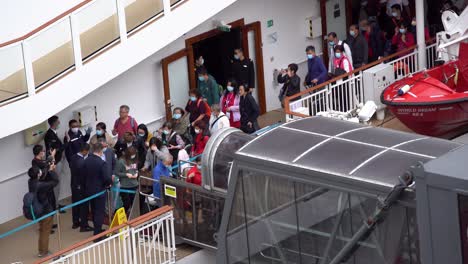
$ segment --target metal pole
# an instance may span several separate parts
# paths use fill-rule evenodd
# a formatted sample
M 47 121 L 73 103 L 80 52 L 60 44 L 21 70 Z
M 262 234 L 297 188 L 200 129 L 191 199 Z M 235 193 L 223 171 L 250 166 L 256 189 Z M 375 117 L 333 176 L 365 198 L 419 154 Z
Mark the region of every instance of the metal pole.
M 62 249 L 61 232 L 60 215 L 60 211 L 58 209 L 56 214 L 57 218 L 57 223 L 58 239 L 58 247 L 60 251 Z
M 424 29 L 425 31 L 424 15 L 425 11 L 424 10 L 424 0 L 416 0 L 416 20 L 417 24 L 416 29 L 417 40 L 418 50 L 418 65 L 419 70 L 421 70 L 427 68 L 426 63 L 426 49 L 425 38 Z

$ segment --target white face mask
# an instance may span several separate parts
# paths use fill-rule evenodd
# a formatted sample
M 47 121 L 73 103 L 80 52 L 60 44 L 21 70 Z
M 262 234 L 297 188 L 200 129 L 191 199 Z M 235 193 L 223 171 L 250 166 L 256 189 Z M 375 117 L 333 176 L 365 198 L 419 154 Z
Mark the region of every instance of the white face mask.
M 200 133 L 200 130 L 199 129 L 195 129 L 195 133 L 198 134 Z
M 79 129 L 80 128 L 71 128 L 71 131 L 76 134 L 77 132 L 78 134 Z
M 156 151 L 157 149 L 157 147 L 156 146 L 152 146 L 151 149 L 152 151 Z

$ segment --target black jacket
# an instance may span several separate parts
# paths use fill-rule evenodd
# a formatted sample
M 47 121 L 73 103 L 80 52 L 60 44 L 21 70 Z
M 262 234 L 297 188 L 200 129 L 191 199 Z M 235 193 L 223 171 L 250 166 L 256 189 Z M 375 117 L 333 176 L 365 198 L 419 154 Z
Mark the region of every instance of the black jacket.
M 116 156 L 112 148 L 107 148 L 104 152 L 105 162 L 106 170 L 109 175 L 108 176 L 108 177 L 112 177 L 113 174 L 115 169 L 116 163 Z
M 84 176 L 82 172 L 85 160 L 86 159 L 77 153 L 71 157 L 70 167 L 71 175 L 71 186 L 74 187 L 80 187 L 84 185 Z
M 28 186 L 29 192 L 32 192 L 37 191 L 37 196 L 38 200 L 44 208 L 44 214 L 51 213 L 54 209 L 55 205 L 53 205 L 50 201 L 49 196 L 50 198 L 50 193 L 53 193 L 53 188 L 58 184 L 58 180 L 55 178 L 51 179 L 40 180 L 36 179 L 29 179 L 28 182 Z
M 357 37 L 349 37 L 347 41 L 350 47 L 352 55 L 353 68 L 356 69 L 368 63 L 368 45 L 366 40 L 364 36 L 360 33 L 359 33 Z
M 124 153 L 128 147 L 126 142 L 124 140 L 120 140 L 115 144 L 114 149 L 114 151 L 117 156 L 117 159 L 120 159 L 124 154 Z M 133 143 L 132 141 L 132 146 L 136 148 L 138 151 L 138 144 L 134 141 Z
M 245 96 L 241 96 L 239 106 L 239 108 L 241 116 L 241 126 L 247 125 L 250 121 L 252 124 L 256 123 L 257 119 L 259 115 L 259 107 L 257 103 L 253 97 L 249 92 Z
M 66 137 L 64 140 L 65 148 L 65 153 L 67 161 L 70 163 L 73 155 L 77 154 L 80 150 L 81 145 L 85 144 L 89 139 L 90 138 L 90 134 L 83 135 L 81 131 L 80 132 L 79 130 L 77 134 L 75 134 L 70 130 L 66 133 L 68 133 L 70 140 L 69 142 Z
M 244 60 L 234 60 L 232 63 L 232 77 L 236 80 L 239 85 L 243 84 L 247 84 L 249 88 L 255 87 L 255 78 L 254 65 L 251 59 L 247 58 L 244 58 Z
M 112 184 L 112 178 L 108 175 L 112 175 L 107 171 L 107 167 L 104 161 L 98 156 L 94 154 L 90 154 L 85 160 L 82 172 L 84 176 L 84 194 L 88 196 L 95 194 L 104 190 Z
M 49 128 L 46 133 L 44 139 L 45 146 L 46 150 L 46 155 L 49 156 L 50 154 L 51 149 L 56 149 L 55 162 L 58 163 L 61 161 L 64 149 L 64 145 L 58 136 L 53 130 Z
M 296 94 L 300 92 L 301 79 L 300 78 L 297 74 L 292 77 L 289 77 L 289 75 L 285 75 L 279 74 L 277 78 L 278 83 L 283 84 L 284 84 L 282 89 L 281 90 L 282 94 L 286 96 L 291 96 Z

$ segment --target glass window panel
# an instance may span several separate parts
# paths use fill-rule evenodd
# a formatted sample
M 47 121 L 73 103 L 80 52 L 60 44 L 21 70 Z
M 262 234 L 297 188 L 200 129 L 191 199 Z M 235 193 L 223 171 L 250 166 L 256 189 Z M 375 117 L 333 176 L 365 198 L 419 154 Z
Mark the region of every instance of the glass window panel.
M 237 180 L 236 187 L 234 191 L 233 201 L 229 217 L 227 237 L 226 238 L 226 248 L 228 260 L 228 263 L 240 263 L 244 261 L 248 261 L 247 235 L 245 227 L 244 195 L 243 190 L 243 179 L 241 173 Z
M 213 183 L 214 187 L 222 189 L 227 191 L 228 184 L 229 174 L 232 163 L 234 159 L 234 153 L 252 139 L 251 137 L 239 132 L 240 133 L 233 133 L 226 137 L 223 141 L 219 146 L 213 161 Z
M 194 204 L 195 208 L 196 234 L 196 241 L 209 245 L 216 247 L 217 243 L 214 238 L 214 234 L 218 232 L 221 221 L 222 214 L 224 206 L 224 198 L 203 192 L 201 192 L 194 190 L 195 200 Z
M 354 140 L 356 141 L 369 143 L 386 147 L 390 147 L 410 140 L 416 139 L 422 137 L 420 135 L 407 133 L 402 132 L 393 130 L 385 129 L 362 129 L 364 130 L 359 130 L 340 136 L 343 138 Z
M 326 137 L 320 136 L 288 130 L 282 128 L 278 128 L 270 132 L 267 137 L 260 138 L 248 146 L 242 151 L 250 154 L 279 160 L 288 162 L 292 161 L 313 146 L 326 139 Z
M 23 94 L 27 93 L 27 87 L 25 75 L 24 65 L 22 53 L 22 48 L 20 44 L 17 44 L 9 46 L 0 49 L 0 61 L 9 63 L 0 63 L 0 102 L 10 99 Z
M 111 0 L 97 0 L 77 13 L 76 16 L 78 22 L 80 34 L 81 51 L 83 60 L 91 56 L 119 38 L 118 18 L 116 12 L 116 2 Z
M 175 209 L 173 211 L 175 220 L 174 223 L 175 234 L 188 239 L 195 240 L 194 235 L 194 227 L 193 225 L 195 216 L 194 216 L 192 208 L 192 204 L 194 204 L 194 200 L 190 189 L 182 186 L 177 186 L 174 182 L 170 182 L 169 185 L 176 187 L 176 198 L 164 196 L 164 205 L 168 205 L 173 207 Z M 161 193 L 164 194 L 164 187 L 165 181 L 162 177 L 161 182 Z
M 299 246 L 297 232 L 297 224 L 294 187 L 294 182 L 282 178 L 267 176 L 257 172 L 247 171 L 244 170 L 244 194 L 246 214 L 248 223 L 248 239 L 250 258 L 250 263 L 278 263 L 299 263 Z
M 31 57 L 33 64 L 33 70 L 35 87 L 38 87 L 60 74 L 74 66 L 74 62 L 73 49 L 71 39 L 71 33 L 70 24 L 68 19 L 64 19 L 45 30 L 42 31 L 32 38 L 27 40 L 30 49 Z
M 423 140 L 417 141 L 398 147 L 398 149 L 414 152 L 427 155 L 432 156 L 438 157 L 460 146 L 460 144 L 455 142 L 441 139 L 433 138 L 429 138 Z
M 313 168 L 323 168 L 337 173 L 346 174 L 350 173 L 352 170 L 365 161 L 382 150 L 382 149 L 366 145 L 353 143 L 341 140 L 336 140 L 334 139 L 321 145 L 297 161 L 297 164 Z
M 125 8 L 127 31 L 130 32 L 134 29 L 151 19 L 157 15 L 163 12 L 163 0 L 127 0 L 127 5 Z
M 290 123 L 284 126 L 301 130 L 308 131 L 312 131 L 316 133 L 333 136 L 350 130 L 358 128 L 363 127 L 362 125 L 350 122 L 343 121 L 339 122 L 333 119 L 329 118 L 314 118 L 312 123 L 309 119 L 304 119 Z

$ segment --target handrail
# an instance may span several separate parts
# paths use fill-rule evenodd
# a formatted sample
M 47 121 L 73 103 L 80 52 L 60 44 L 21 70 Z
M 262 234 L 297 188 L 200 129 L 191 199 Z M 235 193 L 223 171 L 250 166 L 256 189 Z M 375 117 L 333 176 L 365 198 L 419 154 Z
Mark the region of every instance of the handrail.
M 332 83 L 352 75 L 389 60 L 399 56 L 399 55 L 404 54 L 418 47 L 417 45 L 413 45 L 413 46 L 390 55 L 368 64 L 362 66 L 356 69 L 351 72 L 340 75 L 319 85 L 309 88 L 291 96 L 285 97 L 285 114 L 289 115 L 293 115 L 301 117 L 309 117 L 309 116 L 291 111 L 290 108 L 290 104 L 289 104 L 291 100 L 306 94 L 309 94 L 326 86 Z M 426 44 L 430 43 L 432 44 L 435 40 L 435 38 L 430 38 L 432 39 L 426 41 Z
M 6 46 L 13 44 L 17 42 L 22 41 L 28 38 L 56 22 L 69 15 L 78 9 L 95 0 L 85 0 L 83 1 L 78 4 L 52 19 L 26 34 L 25 35 L 8 41 L 3 43 L 0 43 L 0 48 Z
M 113 233 L 120 229 L 127 227 L 134 227 L 139 225 L 149 220 L 157 217 L 173 210 L 172 206 L 165 206 L 161 207 L 144 215 L 140 216 L 121 225 L 112 228 L 101 233 L 76 243 L 66 248 L 48 256 L 33 263 L 38 264 L 44 263 L 78 248 L 94 241 L 95 240 L 103 237 Z

